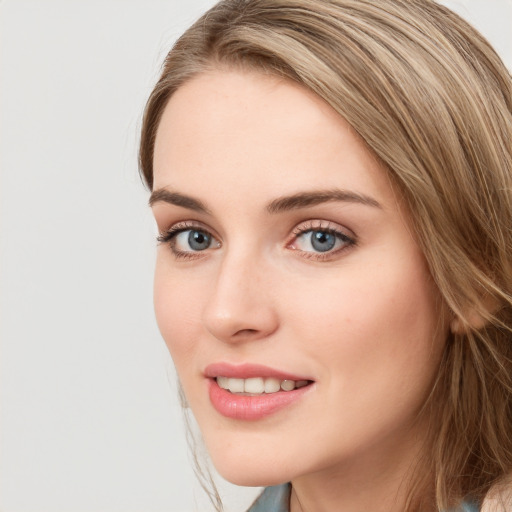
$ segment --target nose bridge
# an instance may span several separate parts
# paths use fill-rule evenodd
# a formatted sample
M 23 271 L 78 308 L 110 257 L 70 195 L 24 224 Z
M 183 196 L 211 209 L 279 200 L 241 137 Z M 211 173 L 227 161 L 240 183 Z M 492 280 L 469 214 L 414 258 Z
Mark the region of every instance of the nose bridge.
M 208 331 L 220 340 L 230 342 L 245 339 L 256 339 L 268 336 L 277 328 L 277 318 L 276 313 L 270 300 L 269 279 L 266 273 L 267 267 L 262 257 L 248 247 L 242 248 L 227 249 L 219 266 L 215 287 L 205 308 L 203 321 Z

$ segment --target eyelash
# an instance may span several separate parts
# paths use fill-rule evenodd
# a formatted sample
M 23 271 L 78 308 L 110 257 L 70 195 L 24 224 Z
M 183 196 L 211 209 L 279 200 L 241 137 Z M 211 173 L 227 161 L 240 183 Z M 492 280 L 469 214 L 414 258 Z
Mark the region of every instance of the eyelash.
M 286 243 L 286 247 L 296 251 L 300 252 L 302 257 L 318 261 L 327 261 L 333 259 L 340 253 L 348 250 L 358 244 L 355 236 L 347 234 L 343 229 L 328 221 L 314 220 L 310 220 L 300 224 L 293 229 L 292 234 L 292 238 Z M 217 239 L 208 229 L 197 222 L 192 221 L 178 223 L 174 225 L 169 229 L 159 234 L 156 241 L 161 244 L 168 244 L 174 256 L 178 260 L 191 260 L 203 257 L 201 253 L 207 251 L 182 251 L 176 249 L 176 237 L 181 233 L 189 231 L 195 231 L 205 234 L 218 244 L 216 248 L 220 247 L 221 243 Z M 315 231 L 329 234 L 334 236 L 343 242 L 343 246 L 333 251 L 329 250 L 324 253 L 313 251 L 304 251 L 296 248 L 292 248 L 292 244 L 298 240 L 299 238 Z

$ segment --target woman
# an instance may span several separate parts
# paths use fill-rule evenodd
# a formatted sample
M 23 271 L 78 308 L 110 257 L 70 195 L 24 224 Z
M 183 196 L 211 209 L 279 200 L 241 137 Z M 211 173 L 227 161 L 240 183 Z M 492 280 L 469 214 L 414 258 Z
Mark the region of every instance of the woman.
M 161 77 L 147 102 L 139 157 L 143 175 L 152 192 L 150 201 L 160 232 L 155 281 L 155 307 L 158 324 L 174 360 L 183 389 L 217 470 L 228 480 L 238 485 L 268 486 L 251 511 L 390 511 L 477 510 L 490 489 L 499 498 L 512 470 L 512 342 L 511 338 L 512 170 L 512 80 L 489 43 L 454 13 L 428 0 L 229 0 L 217 4 L 181 37 L 167 57 Z

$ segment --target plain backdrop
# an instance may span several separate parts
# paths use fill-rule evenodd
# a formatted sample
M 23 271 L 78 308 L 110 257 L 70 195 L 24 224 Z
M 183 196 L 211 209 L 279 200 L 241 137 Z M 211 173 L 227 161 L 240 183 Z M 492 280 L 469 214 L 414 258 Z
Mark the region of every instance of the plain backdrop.
M 1 355 L 0 364 L 0 511 L 7 512 L 181 512 L 211 510 L 190 468 L 170 358 L 155 325 L 152 308 L 152 275 L 156 233 L 146 204 L 148 196 L 138 177 L 136 154 L 142 109 L 163 59 L 175 38 L 213 1 L 204 0 L 5 0 L 0 2 L 0 312 Z M 455 0 L 445 2 L 482 29 L 512 69 L 512 0 Z M 227 511 L 244 511 L 258 489 L 240 490 L 221 483 Z

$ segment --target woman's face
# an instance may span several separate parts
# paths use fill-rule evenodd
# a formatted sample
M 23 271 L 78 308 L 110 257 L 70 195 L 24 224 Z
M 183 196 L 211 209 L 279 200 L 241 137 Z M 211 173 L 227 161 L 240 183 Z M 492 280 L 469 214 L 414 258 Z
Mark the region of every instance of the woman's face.
M 173 358 L 186 395 L 216 467 L 225 478 L 241 485 L 270 485 L 308 475 L 336 471 L 377 470 L 410 461 L 422 440 L 424 424 L 417 416 L 432 387 L 448 330 L 438 296 L 403 209 L 385 171 L 348 124 L 318 97 L 295 84 L 256 73 L 223 70 L 204 73 L 186 83 L 170 98 L 158 129 L 154 158 L 154 190 L 151 201 L 160 234 L 155 280 L 155 305 L 158 324 Z

